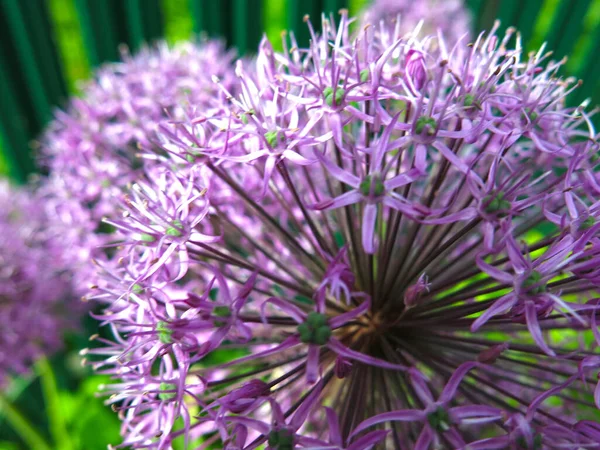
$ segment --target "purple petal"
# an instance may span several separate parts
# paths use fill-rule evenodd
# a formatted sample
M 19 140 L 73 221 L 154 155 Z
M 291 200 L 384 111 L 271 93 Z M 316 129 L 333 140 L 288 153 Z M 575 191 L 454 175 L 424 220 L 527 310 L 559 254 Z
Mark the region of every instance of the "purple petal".
M 360 306 L 352 310 L 345 313 L 340 314 L 329 320 L 329 325 L 332 329 L 336 329 L 355 318 L 367 312 L 370 306 L 370 301 L 367 300 L 362 302 Z
M 373 254 L 375 251 L 375 227 L 377 215 L 377 204 L 367 204 L 364 209 L 362 225 L 362 244 L 363 248 L 367 254 Z
M 446 385 L 443 390 L 439 398 L 440 402 L 445 404 L 452 400 L 454 397 L 457 389 L 462 380 L 467 373 L 474 368 L 480 365 L 479 363 L 475 362 L 466 362 L 461 365 L 456 369 Z
M 317 380 L 318 376 L 318 365 L 319 361 L 320 347 L 316 345 L 309 345 L 308 355 L 306 365 L 306 372 L 307 382 L 312 384 Z
M 527 325 L 529 331 L 532 337 L 538 346 L 547 354 L 551 356 L 556 356 L 556 353 L 548 346 L 543 337 L 541 329 L 538 320 L 537 315 L 537 311 L 535 305 L 532 301 L 525 301 L 525 313 Z
M 271 413 L 272 422 L 275 422 L 281 424 L 285 422 L 285 415 L 281 407 L 278 402 L 274 399 L 270 397 L 269 399 L 268 397 L 269 402 L 271 405 L 272 412 Z
M 523 255 L 520 249 L 514 239 L 512 233 L 508 233 L 506 236 L 506 249 L 510 260 L 516 272 L 521 273 L 525 272 L 529 270 L 529 264 Z
M 306 420 L 309 414 L 313 409 L 318 400 L 320 395 L 323 388 L 323 383 L 321 382 L 313 387 L 311 392 L 304 400 L 300 406 L 296 411 L 293 416 L 290 422 L 294 430 L 298 430 Z
M 375 445 L 384 440 L 388 433 L 389 435 L 389 430 L 377 430 L 368 433 L 358 439 L 348 446 L 345 450 L 369 450 Z
M 386 195 L 383 200 L 384 205 L 401 212 L 409 217 L 414 218 L 422 215 L 422 213 L 412 207 L 411 205 L 407 204 L 399 199 L 391 196 L 392 195 Z
M 495 407 L 480 405 L 471 405 L 467 406 L 461 406 L 452 408 L 448 411 L 454 423 L 473 424 L 485 423 L 503 418 L 503 411 Z
M 246 417 L 239 415 L 234 416 L 226 416 L 224 419 L 231 422 L 244 425 L 247 427 L 255 430 L 262 434 L 267 435 L 271 429 L 270 425 L 258 420 Z
M 426 173 L 427 165 L 427 147 L 421 144 L 416 146 L 415 155 L 414 165 L 417 170 L 421 173 Z
M 267 157 L 265 164 L 264 171 L 263 184 L 262 189 L 258 197 L 258 201 L 264 198 L 268 189 L 268 184 L 277 161 L 278 157 L 273 155 Z
M 342 207 L 356 203 L 362 200 L 362 195 L 356 190 L 352 190 L 332 199 L 328 199 L 312 205 L 311 208 L 318 210 L 325 210 Z
M 577 375 L 572 375 L 574 376 L 569 377 L 565 382 L 550 389 L 542 393 L 535 398 L 530 404 L 527 410 L 526 417 L 522 420 L 529 422 L 531 421 L 539 405 L 540 405 L 548 398 L 570 386 L 577 378 Z
M 332 443 L 337 445 L 341 447 L 343 444 L 341 433 L 339 427 L 339 421 L 337 413 L 333 409 L 329 407 L 325 407 L 326 416 L 328 425 L 329 439 Z
M 431 443 L 433 439 L 433 432 L 430 427 L 426 425 L 422 430 L 416 442 L 413 450 L 428 450 Z
M 310 165 L 316 162 L 316 160 L 312 160 L 304 157 L 298 153 L 294 151 L 290 150 L 284 150 L 282 153 L 282 157 L 298 165 Z
M 463 160 L 455 154 L 441 141 L 437 140 L 431 145 L 435 148 L 455 167 L 464 174 L 468 174 L 475 179 L 476 182 L 483 184 L 483 182 L 478 175 L 471 171 L 470 167 L 465 164 Z
M 476 261 L 477 266 L 483 271 L 495 279 L 502 282 L 506 284 L 511 284 L 514 279 L 513 275 L 502 271 L 493 266 L 486 263 L 481 256 L 477 256 Z
M 423 421 L 427 417 L 423 411 L 411 409 L 407 409 L 405 410 L 400 410 L 379 414 L 363 421 L 354 429 L 350 435 L 351 437 L 372 426 L 382 423 L 396 421 L 406 421 L 410 422 L 415 421 Z
M 513 292 L 507 295 L 502 297 L 492 304 L 492 306 L 485 311 L 482 315 L 475 320 L 471 326 L 471 331 L 476 332 L 482 326 L 490 319 L 494 316 L 502 313 L 506 311 L 510 308 L 516 303 L 517 299 Z
M 337 340 L 332 338 L 327 345 L 332 351 L 344 357 L 362 362 L 366 364 L 386 369 L 403 371 L 407 370 L 407 367 L 402 365 L 390 363 L 386 361 L 352 350 L 346 347 Z
M 414 368 L 410 368 L 409 371 L 410 380 L 411 384 L 417 395 L 426 406 L 434 402 L 433 396 L 427 384 L 427 379 L 418 369 Z
M 360 179 L 353 174 L 344 170 L 338 166 L 334 164 L 322 154 L 318 151 L 315 151 L 315 154 L 319 160 L 325 167 L 330 175 L 334 177 L 338 180 L 356 189 L 360 186 Z
M 264 301 L 261 306 L 261 317 L 264 323 L 266 323 L 266 316 L 265 312 L 267 304 L 272 304 L 282 310 L 292 318 L 299 324 L 305 321 L 307 314 L 299 308 L 288 301 L 283 300 L 278 298 L 273 297 Z
M 374 170 L 380 170 L 382 161 L 385 154 L 387 150 L 387 146 L 389 142 L 392 132 L 395 131 L 395 127 L 402 112 L 398 112 L 392 119 L 389 124 L 385 126 L 384 131 L 379 140 L 373 156 L 373 163 Z
M 510 440 L 509 436 L 502 436 L 500 437 L 489 438 L 472 442 L 468 444 L 468 450 L 504 450 L 509 448 Z
M 167 248 L 161 256 L 157 262 L 152 265 L 142 279 L 145 280 L 151 277 L 155 273 L 163 266 L 173 253 L 180 244 L 173 242 Z
M 400 187 L 404 186 L 413 182 L 421 176 L 422 173 L 419 169 L 413 168 L 407 172 L 394 177 L 384 182 L 384 186 L 386 190 L 393 190 Z

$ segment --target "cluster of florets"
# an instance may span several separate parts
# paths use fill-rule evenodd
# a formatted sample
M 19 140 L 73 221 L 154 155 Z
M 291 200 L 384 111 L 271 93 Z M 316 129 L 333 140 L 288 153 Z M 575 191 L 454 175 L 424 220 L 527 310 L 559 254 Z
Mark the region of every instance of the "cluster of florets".
M 443 36 L 445 41 L 453 44 L 471 34 L 471 17 L 462 0 L 423 0 L 419 1 L 407 0 L 374 0 L 361 19 L 362 25 L 379 26 L 382 22 L 384 27 L 399 26 L 404 32 L 423 26 L 422 33 L 435 35 L 439 31 Z
M 233 54 L 225 52 L 223 45 L 216 41 L 202 41 L 197 43 L 181 43 L 171 47 L 164 43 L 152 48 L 147 48 L 132 57 L 124 49 L 122 62 L 107 64 L 96 73 L 94 79 L 83 86 L 81 95 L 72 101 L 67 111 L 59 111 L 41 142 L 41 162 L 51 173 L 40 188 L 40 193 L 47 201 L 56 205 L 57 213 L 50 224 L 65 233 L 66 248 L 70 251 L 72 259 L 81 263 L 76 275 L 76 284 L 87 290 L 93 277 L 92 267 L 88 265 L 91 258 L 103 258 L 103 252 L 97 249 L 111 240 L 111 229 L 101 224 L 102 217 L 114 215 L 118 212 L 113 198 L 122 194 L 124 188 L 140 176 L 144 166 L 153 163 L 140 157 L 140 149 L 151 144 L 147 137 L 156 132 L 164 121 L 182 119 L 184 109 L 191 105 L 200 110 L 210 106 L 220 94 L 211 81 L 211 75 L 219 76 L 227 86 Z
M 54 235 L 46 227 L 50 215 L 42 201 L 27 190 L 11 187 L 5 181 L 0 183 L 0 330 L 0 386 L 8 382 L 12 376 L 27 373 L 37 358 L 49 355 L 60 347 L 64 332 L 73 328 L 83 311 L 79 299 L 72 294 L 70 280 L 69 261 L 65 258 L 64 249 L 60 236 Z
M 311 47 L 302 50 L 293 42 L 278 54 L 265 39 L 253 64 L 237 62 L 232 87 L 213 77 L 220 93 L 208 107 L 187 109 L 183 119 L 162 127 L 142 146 L 152 162 L 121 201 L 122 217 L 105 220 L 122 235 L 114 257 L 100 265 L 98 286 L 89 296 L 106 306 L 100 319 L 113 335 L 83 353 L 97 371 L 115 376 L 115 383 L 104 387 L 123 422 L 124 447 L 168 449 L 180 442 L 194 448 L 250 449 L 265 445 L 273 449 L 460 448 L 479 449 L 592 448 L 599 442 L 597 378 L 600 359 L 593 351 L 600 342 L 597 321 L 600 250 L 598 143 L 586 111 L 564 106 L 573 82 L 556 76 L 560 65 L 542 50 L 525 56 L 514 30 L 499 38 L 494 31 L 448 47 L 443 39 L 399 32 L 399 27 L 369 27 L 352 34 L 344 11 L 337 22 L 325 17 L 320 35 L 311 28 Z

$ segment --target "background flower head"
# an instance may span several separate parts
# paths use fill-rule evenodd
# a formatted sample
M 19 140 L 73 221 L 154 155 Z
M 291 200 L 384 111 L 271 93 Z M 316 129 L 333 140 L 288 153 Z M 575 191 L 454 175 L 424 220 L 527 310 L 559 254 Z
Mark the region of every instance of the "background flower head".
M 0 326 L 0 384 L 5 385 L 12 377 L 30 372 L 33 363 L 39 358 L 50 355 L 61 347 L 64 333 L 75 328 L 84 311 L 83 305 L 73 291 L 70 279 L 72 272 L 71 262 L 62 241 L 62 236 L 46 226 L 53 211 L 46 208 L 42 198 L 35 196 L 29 189 L 12 187 L 6 182 L 0 182 Z
M 124 51 L 121 62 L 108 64 L 99 69 L 94 78 L 83 87 L 81 96 L 73 100 L 65 111 L 59 111 L 43 137 L 40 162 L 48 169 L 49 175 L 42 183 L 39 194 L 55 205 L 54 225 L 68 235 L 73 259 L 80 263 L 76 276 L 81 292 L 85 292 L 93 280 L 92 266 L 88 265 L 91 258 L 103 258 L 103 252 L 97 248 L 111 242 L 111 229 L 102 223 L 102 218 L 115 216 L 117 210 L 114 198 L 122 193 L 125 187 L 139 177 L 145 165 L 153 163 L 140 155 L 141 149 L 151 145 L 149 138 L 164 122 L 181 120 L 189 104 L 198 109 L 204 109 L 220 96 L 210 77 L 218 75 L 226 86 L 233 77 L 229 68 L 233 54 L 226 51 L 219 41 L 203 41 L 196 43 L 182 43 L 172 46 L 162 43 L 154 47 L 145 48 L 134 56 Z

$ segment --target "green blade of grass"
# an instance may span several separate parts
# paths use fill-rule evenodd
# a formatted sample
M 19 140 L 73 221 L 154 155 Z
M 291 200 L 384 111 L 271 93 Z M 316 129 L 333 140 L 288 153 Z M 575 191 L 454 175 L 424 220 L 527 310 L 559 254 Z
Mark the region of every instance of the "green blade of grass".
M 13 429 L 30 448 L 38 450 L 51 450 L 50 446 L 27 419 L 4 395 L 0 393 L 0 415 L 4 417 Z
M 57 447 L 66 450 L 70 450 L 73 448 L 67 428 L 64 414 L 62 409 L 55 375 L 47 359 L 43 358 L 36 363 L 37 371 L 40 377 L 44 399 L 50 427 L 51 433 Z

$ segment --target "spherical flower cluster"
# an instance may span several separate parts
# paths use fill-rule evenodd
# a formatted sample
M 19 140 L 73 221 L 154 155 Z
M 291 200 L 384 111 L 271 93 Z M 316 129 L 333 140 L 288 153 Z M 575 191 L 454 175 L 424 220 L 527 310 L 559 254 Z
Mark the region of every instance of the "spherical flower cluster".
M 183 109 L 190 105 L 200 109 L 206 108 L 219 93 L 211 80 L 212 74 L 221 77 L 226 85 L 232 77 L 230 68 L 233 55 L 224 51 L 223 45 L 217 41 L 181 43 L 171 47 L 164 43 L 154 48 L 146 48 L 132 57 L 124 50 L 122 62 L 104 65 L 96 74 L 94 79 L 83 87 L 81 95 L 73 100 L 66 111 L 59 111 L 41 141 L 41 162 L 51 173 L 40 188 L 40 193 L 59 210 L 52 225 L 64 232 L 73 260 L 81 262 L 81 268 L 76 274 L 78 285 L 85 289 L 89 286 L 93 271 L 86 270 L 89 259 L 103 257 L 97 248 L 111 239 L 109 229 L 101 224 L 102 217 L 117 214 L 113 198 L 122 193 L 125 187 L 139 176 L 144 165 L 151 163 L 140 156 L 140 148 L 150 145 L 147 136 L 158 130 L 164 121 L 181 119 Z
M 116 380 L 103 388 L 122 421 L 123 447 L 169 449 L 178 442 L 191 448 L 269 449 L 417 449 L 440 448 L 489 449 L 596 448 L 600 438 L 598 295 L 600 258 L 598 141 L 585 111 L 564 106 L 573 82 L 557 77 L 560 64 L 543 51 L 526 55 L 513 29 L 504 36 L 483 33 L 473 42 L 448 46 L 442 38 L 399 34 L 398 27 L 371 27 L 352 34 L 344 12 L 337 23 L 326 18 L 319 36 L 313 29 L 310 48 L 285 47 L 279 54 L 264 40 L 254 65 L 237 62 L 235 91 L 214 79 L 222 94 L 210 108 L 189 108 L 185 119 L 161 128 L 144 149 L 155 162 L 121 199 L 122 217 L 107 221 L 123 235 L 115 257 L 100 266 L 101 281 L 90 296 L 106 307 L 99 318 L 112 334 L 84 352 L 89 365 Z
M 74 327 L 83 312 L 81 302 L 71 292 L 69 265 L 60 237 L 49 232 L 46 227 L 50 215 L 42 200 L 26 190 L 14 188 L 3 180 L 0 185 L 0 386 L 8 382 L 11 377 L 28 372 L 36 359 L 50 354 L 59 348 L 65 331 Z
M 470 35 L 471 18 L 463 0 L 424 0 L 420 1 L 406 0 L 374 0 L 370 6 L 365 11 L 361 20 L 362 24 L 378 27 L 382 21 L 387 23 L 383 26 L 388 27 L 391 19 L 396 21 L 394 26 L 399 26 L 403 32 L 408 32 L 421 25 L 426 34 L 435 34 L 439 31 L 443 34 L 445 41 L 454 43 L 463 38 Z M 422 20 L 423 24 L 419 25 Z

